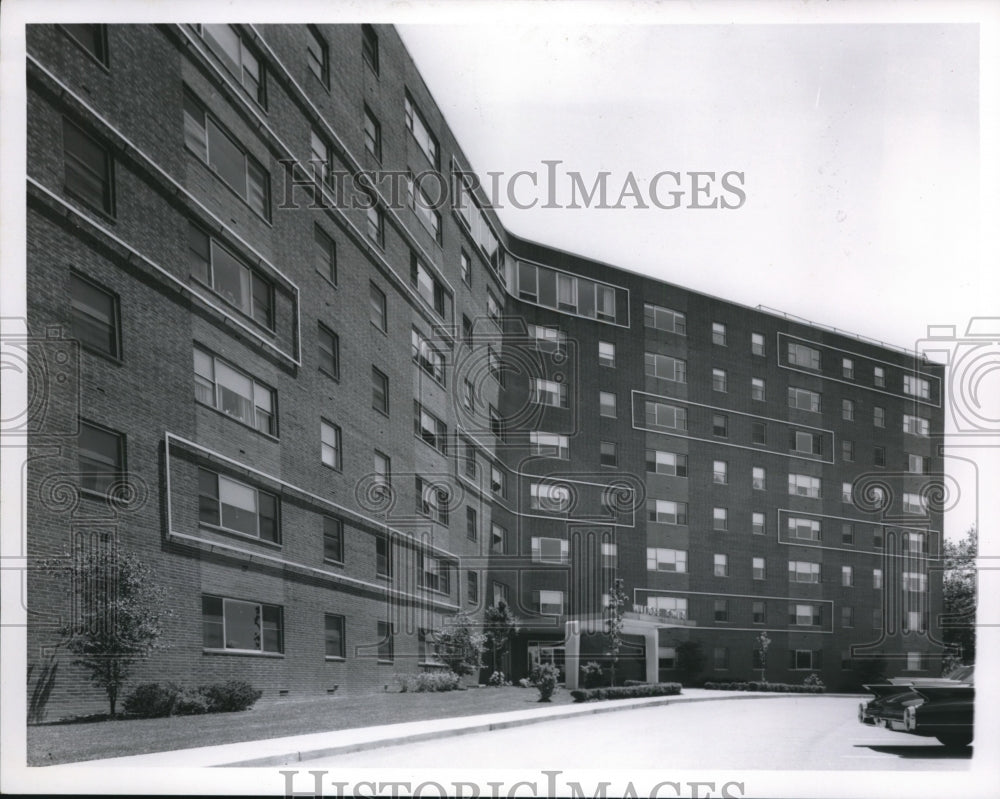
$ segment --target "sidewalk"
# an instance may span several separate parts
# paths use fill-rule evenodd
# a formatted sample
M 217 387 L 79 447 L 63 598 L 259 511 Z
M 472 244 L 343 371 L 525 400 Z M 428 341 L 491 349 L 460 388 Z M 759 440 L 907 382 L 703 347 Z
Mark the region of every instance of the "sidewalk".
M 64 764 L 70 767 L 232 767 L 280 766 L 333 755 L 419 741 L 526 725 L 567 718 L 638 708 L 698 701 L 731 701 L 761 698 L 801 698 L 805 695 L 756 692 L 735 692 L 688 688 L 676 696 L 621 700 L 609 700 L 482 715 L 420 721 L 244 742 Z M 46 767 L 59 770 L 63 766 Z

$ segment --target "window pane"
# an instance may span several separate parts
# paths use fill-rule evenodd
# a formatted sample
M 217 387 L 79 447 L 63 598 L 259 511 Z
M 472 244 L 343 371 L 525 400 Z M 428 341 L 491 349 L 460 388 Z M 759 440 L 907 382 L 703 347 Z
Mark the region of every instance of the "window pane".
M 216 597 L 203 596 L 202 602 L 203 624 L 203 647 L 208 648 L 224 648 L 223 610 L 223 599 Z
M 260 623 L 259 614 L 260 610 L 258 605 L 230 600 L 225 600 L 225 620 L 226 648 L 253 650 L 260 650 Z
M 245 312 L 250 313 L 250 271 L 227 251 L 213 242 L 212 247 L 213 269 L 213 286 L 218 293 Z
M 242 197 L 246 198 L 247 189 L 246 172 L 246 159 L 244 154 L 210 117 L 207 121 L 208 134 L 209 162 L 222 179 L 227 183 Z
M 71 279 L 71 304 L 73 313 L 72 333 L 84 344 L 116 357 L 118 356 L 117 316 L 115 298 L 74 274 Z
M 221 523 L 223 527 L 257 536 L 256 491 L 250 487 L 221 476 L 219 476 L 219 490 L 221 505 Z

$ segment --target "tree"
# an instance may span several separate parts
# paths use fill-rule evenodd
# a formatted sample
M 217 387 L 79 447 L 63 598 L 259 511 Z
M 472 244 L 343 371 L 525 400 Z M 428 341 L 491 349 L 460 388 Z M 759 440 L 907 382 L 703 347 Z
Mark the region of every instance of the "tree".
M 72 588 L 78 613 L 76 620 L 62 628 L 68 650 L 76 656 L 72 662 L 88 670 L 90 680 L 106 692 L 111 717 L 115 715 L 117 699 L 134 663 L 159 647 L 163 619 L 172 614 L 166 608 L 167 594 L 156 582 L 153 570 L 131 553 L 109 547 L 75 561 L 71 569 Z
M 770 645 L 771 639 L 767 635 L 766 631 L 762 631 L 757 638 L 757 649 L 760 653 L 761 675 L 761 682 L 766 682 L 766 667 L 767 651 Z
M 482 657 L 486 636 L 476 631 L 474 624 L 467 613 L 459 613 L 450 619 L 444 628 L 435 632 L 433 637 L 437 648 L 436 655 L 443 662 L 456 674 L 461 676 L 475 673 L 482 665 Z
M 969 663 L 974 662 L 976 644 L 975 625 L 975 614 L 977 598 L 977 585 L 976 560 L 978 553 L 978 530 L 973 524 L 964 538 L 957 541 L 944 540 L 943 602 L 946 619 L 942 625 L 944 641 L 957 651 L 964 662 Z
M 486 643 L 492 653 L 492 668 L 494 672 L 499 671 L 499 659 L 509 644 L 512 637 L 519 629 L 519 620 L 504 600 L 500 600 L 495 605 L 487 607 L 484 613 L 484 631 L 486 638 Z
M 684 684 L 691 684 L 705 668 L 707 660 L 700 642 L 691 640 L 680 643 L 676 648 L 676 667 Z
M 628 600 L 624 588 L 624 579 L 616 578 L 611 589 L 607 610 L 607 625 L 608 647 L 605 652 L 609 657 L 611 665 L 611 686 L 615 685 L 616 668 L 620 655 L 622 640 L 622 634 L 625 606 Z

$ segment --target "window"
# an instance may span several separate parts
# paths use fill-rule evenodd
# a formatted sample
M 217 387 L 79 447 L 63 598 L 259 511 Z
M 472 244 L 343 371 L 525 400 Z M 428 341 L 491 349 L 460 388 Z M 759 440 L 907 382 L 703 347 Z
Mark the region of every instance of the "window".
M 391 578 L 393 567 L 390 542 L 387 536 L 383 535 L 375 535 L 375 542 L 376 575 L 380 577 Z
M 752 467 L 752 488 L 755 490 L 766 490 L 766 472 L 764 467 Z
M 853 501 L 853 484 L 850 482 L 842 482 L 842 502 L 851 504 Z
M 875 608 L 872 612 L 872 627 L 877 630 L 883 627 L 883 608 Z
M 752 603 L 752 622 L 755 624 L 766 624 L 766 603 L 761 600 L 754 600 Z M 759 652 L 755 649 L 755 653 Z
M 724 346 L 727 344 L 727 328 L 725 324 L 716 322 L 712 322 L 712 338 L 713 344 Z
M 202 283 L 208 286 L 222 298 L 258 323 L 270 329 L 274 328 L 274 291 L 270 282 L 235 256 L 215 239 L 209 236 L 196 226 L 189 224 L 189 262 L 191 274 Z
M 846 565 L 841 567 L 841 587 L 853 587 L 853 567 Z
M 491 524 L 490 553 L 503 554 L 506 550 L 506 544 L 507 532 L 505 528 L 495 522 Z
M 307 54 L 310 71 L 317 77 L 324 86 L 329 87 L 329 60 L 328 49 L 325 41 L 311 24 L 307 29 Z
M 645 419 L 647 425 L 687 431 L 687 408 L 682 408 L 655 401 L 645 401 Z
M 616 394 L 609 392 L 599 392 L 600 414 L 602 417 L 617 418 L 616 401 Z
M 842 544 L 849 545 L 853 545 L 855 541 L 854 526 L 852 523 L 845 522 L 841 524 L 842 534 Z
M 391 483 L 391 459 L 386 455 L 378 450 L 374 450 L 373 455 L 373 472 L 376 484 L 383 486 L 389 486 Z
M 502 497 L 506 497 L 506 474 L 495 466 L 491 466 L 490 479 L 490 492 L 496 496 Z
M 714 602 L 714 622 L 729 622 L 729 613 L 728 600 L 724 599 L 716 599 Z
M 474 541 L 478 539 L 478 513 L 476 509 L 471 507 L 466 507 L 466 524 L 467 538 Z
M 568 459 L 568 436 L 538 431 L 530 431 L 529 436 L 531 454 L 541 456 L 563 459 Z
M 507 605 L 509 597 L 509 587 L 505 584 L 500 582 L 494 581 L 491 585 L 492 601 L 494 606 L 495 606 L 502 602 Z
M 687 525 L 687 503 L 656 499 L 647 501 L 648 521 L 668 524 Z
M 716 577 L 728 577 L 728 556 L 725 554 L 717 554 L 719 553 L 713 555 L 713 575 Z
M 821 624 L 821 614 L 819 605 L 807 604 L 796 604 L 789 604 L 789 624 L 797 626 L 817 626 Z
M 378 620 L 376 634 L 378 640 L 377 657 L 380 662 L 392 662 L 394 659 L 394 636 L 391 623 Z
M 71 325 L 72 335 L 85 347 L 105 354 L 113 358 L 121 358 L 121 333 L 118 297 L 78 274 L 74 272 L 70 275 L 70 288 L 72 320 Z
M 618 467 L 617 442 L 602 441 L 600 444 L 600 465 L 606 467 Z
M 336 285 L 337 281 L 337 266 L 336 247 L 335 243 L 318 225 L 314 225 L 315 257 L 315 265 L 318 272 Z
M 713 390 L 720 392 L 727 392 L 727 374 L 725 370 L 713 368 L 712 373 L 712 380 Z
M 886 449 L 882 446 L 875 446 L 873 449 L 873 465 L 879 467 L 886 467 Z
M 101 64 L 108 66 L 108 52 L 106 26 L 99 24 L 63 24 L 62 28 L 72 39 Z
M 873 548 L 879 549 L 883 548 L 883 541 L 884 537 L 882 528 L 877 525 L 873 531 Z
M 345 628 L 346 622 L 344 616 L 335 614 L 324 614 L 325 640 L 325 658 L 331 658 L 344 659 L 346 651 L 345 640 Z
M 203 24 L 201 28 L 202 36 L 211 49 L 219 56 L 227 70 L 234 76 L 259 105 L 266 107 L 266 85 L 264 68 L 255 54 L 251 51 L 233 26 L 222 24 Z
M 387 330 L 387 311 L 386 296 L 374 283 L 370 283 L 370 300 L 371 322 L 375 327 L 384 332 Z
M 903 509 L 904 513 L 917 514 L 924 514 L 926 509 L 924 499 L 920 494 L 907 492 L 903 494 Z
M 713 666 L 715 670 L 727 670 L 729 667 L 729 649 L 726 647 L 714 647 L 713 654 Z
M 716 507 L 713 510 L 713 529 L 717 531 L 724 531 L 728 529 L 728 508 Z
M 878 406 L 873 406 L 873 423 L 875 427 L 884 428 L 885 426 L 885 411 L 884 407 Z
M 905 613 L 903 620 L 903 632 L 924 632 L 926 627 L 924 614 L 918 610 L 910 610 Z
M 336 470 L 340 470 L 342 466 L 341 435 L 340 427 L 324 420 L 321 424 L 321 460 L 323 464 Z
M 752 354 L 758 356 L 765 356 L 765 339 L 763 334 L 753 332 L 755 333 L 751 333 L 751 344 Z
M 340 363 L 339 344 L 339 337 L 320 322 L 318 326 L 319 369 L 331 377 L 339 379 L 340 374 L 339 367 Z
M 885 372 L 883 367 L 877 366 L 873 366 L 873 382 L 875 387 L 885 387 Z
M 404 111 L 406 127 L 433 168 L 438 168 L 438 143 L 436 137 L 430 132 L 429 128 L 420 112 L 407 91 L 404 102 Z
M 500 414 L 497 408 L 491 404 L 489 407 L 489 412 L 490 429 L 493 435 L 498 439 L 502 441 L 506 441 L 506 426 L 504 418 Z
M 788 391 L 788 401 L 789 407 L 815 412 L 819 412 L 821 408 L 821 396 L 819 393 L 804 389 L 789 386 Z
M 852 628 L 854 625 L 854 608 L 850 606 L 841 606 L 841 626 L 844 628 Z
M 263 653 L 283 653 L 283 612 L 280 606 L 244 601 L 213 596 L 203 595 L 202 600 L 203 626 L 203 645 L 205 649 L 232 650 Z
M 596 305 L 595 318 L 606 321 L 615 321 L 616 317 L 615 296 L 615 292 L 613 288 L 594 283 Z
M 528 333 L 534 342 L 535 349 L 542 352 L 561 353 L 565 347 L 566 338 L 564 333 L 558 328 L 540 325 L 528 324 Z
M 257 489 L 244 483 L 202 468 L 199 472 L 199 522 L 273 543 L 279 543 L 278 499 L 273 495 Z
M 316 180 L 325 184 L 329 182 L 330 178 L 330 164 L 331 158 L 329 145 L 322 136 L 313 129 L 310 135 L 310 165 Z
M 822 436 L 818 434 L 813 434 L 802 431 L 792 430 L 790 433 L 790 449 L 800 452 L 822 455 Z
M 605 541 L 601 543 L 601 564 L 602 568 L 612 570 L 616 568 L 618 555 L 617 544 Z
M 846 462 L 852 462 L 854 459 L 854 442 L 845 438 L 842 442 L 842 460 Z
M 766 563 L 764 557 L 752 557 L 752 575 L 754 580 L 764 580 L 766 577 Z
M 460 253 L 460 269 L 462 280 L 466 285 L 471 286 L 472 278 L 471 259 L 467 252 L 463 249 Z
M 848 358 L 842 358 L 842 373 L 844 378 L 850 379 L 854 379 L 854 363 L 852 359 Z
M 789 494 L 799 496 L 814 498 L 819 498 L 821 495 L 821 483 L 820 478 L 799 474 L 790 474 L 788 480 Z
M 808 670 L 820 668 L 821 650 L 789 650 L 790 664 L 789 668 L 793 670 Z
M 415 212 L 418 219 L 427 231 L 439 245 L 442 240 L 441 214 L 437 209 L 437 202 L 428 195 L 421 182 L 421 178 L 410 173 L 406 182 L 408 206 Z
M 386 415 L 389 415 L 389 392 L 388 377 L 377 368 L 372 367 L 372 408 Z
M 765 534 L 766 519 L 765 514 L 761 512 L 752 512 L 752 534 Z
M 531 483 L 530 488 L 530 505 L 531 509 L 553 512 L 565 512 L 569 507 L 571 498 L 569 490 L 565 485 L 545 483 Z
M 464 343 L 470 348 L 474 346 L 473 331 L 472 321 L 467 316 L 463 314 L 462 321 L 462 338 Z
M 842 416 L 843 420 L 854 421 L 854 401 L 847 399 L 842 399 Z
M 821 525 L 821 521 L 799 517 L 788 517 L 787 524 L 788 533 L 790 537 L 802 540 L 817 541 L 822 540 Z
M 616 349 L 615 344 L 610 342 L 600 341 L 598 349 L 599 365 L 610 368 L 614 368 L 616 364 Z
M 502 387 L 504 384 L 503 364 L 500 356 L 491 344 L 487 346 L 487 365 L 490 375 L 495 378 Z
M 913 375 L 903 375 L 903 390 L 905 394 L 925 399 L 929 399 L 929 381 L 923 378 L 920 378 Z
M 379 161 L 382 159 L 382 150 L 381 127 L 380 122 L 366 105 L 364 109 L 364 137 L 365 149 Z
M 929 435 L 929 421 L 922 417 L 911 415 L 903 415 L 903 432 L 919 436 L 925 437 Z
M 650 377 L 682 383 L 686 382 L 686 361 L 669 356 L 645 352 L 645 374 Z
M 821 360 L 819 351 L 806 345 L 788 342 L 788 360 L 790 364 L 818 371 L 821 367 Z
M 517 287 L 519 299 L 534 302 L 538 302 L 538 271 L 535 265 L 524 262 L 519 262 L 517 267 L 518 275 Z
M 532 596 L 533 604 L 538 613 L 542 615 L 562 615 L 564 604 L 564 595 L 562 591 L 548 590 L 532 591 Z
M 186 146 L 203 161 L 259 215 L 270 222 L 270 186 L 269 175 L 262 165 L 225 131 L 190 92 L 184 91 L 184 126 Z
M 487 316 L 499 326 L 501 325 L 503 312 L 500 304 L 490 290 L 487 290 Z
M 728 484 L 728 464 L 724 461 L 717 460 L 713 462 L 713 483 L 718 484 Z
M 447 454 L 447 428 L 445 423 L 429 412 L 418 402 L 414 400 L 414 434 L 439 451 L 443 454 Z
M 464 476 L 475 479 L 477 475 L 477 467 L 475 449 L 471 442 L 467 440 L 463 437 L 460 447 L 460 453 L 463 469 Z
M 418 586 L 443 594 L 450 594 L 450 582 L 451 566 L 442 559 L 428 555 L 422 552 L 417 553 L 417 582 Z
M 728 437 L 728 417 L 723 414 L 714 414 L 712 418 L 713 435 L 721 437 Z
M 764 445 L 767 443 L 767 427 L 765 422 L 751 422 L 751 441 L 753 444 Z
M 232 367 L 220 359 L 195 346 L 194 353 L 195 399 L 263 433 L 277 436 L 276 392 L 243 372 Z
M 765 401 L 766 396 L 765 391 L 765 381 L 760 378 L 751 378 L 751 396 L 754 401 Z
M 576 277 L 562 273 L 556 273 L 557 304 L 557 308 L 562 311 L 577 312 L 578 286 L 578 282 Z
M 565 385 L 560 382 L 538 378 L 530 378 L 531 401 L 538 404 L 556 407 L 568 407 L 568 399 Z
M 104 493 L 115 483 L 125 477 L 125 439 L 123 435 L 114 431 L 80 420 L 78 443 L 78 464 L 81 474 L 81 486 L 83 490 Z
M 927 458 L 924 456 L 912 454 L 907 454 L 907 471 L 911 473 L 922 474 L 927 474 Z
M 63 123 L 64 173 L 64 187 L 67 193 L 94 209 L 111 216 L 115 215 L 114 181 L 113 160 L 110 151 L 64 117 Z
M 372 241 L 380 248 L 384 248 L 385 244 L 385 228 L 384 211 L 376 204 L 373 205 L 367 209 L 367 232 L 368 238 Z
M 881 589 L 883 585 L 883 574 L 882 569 L 878 568 L 874 568 L 872 574 L 872 585 L 873 589 Z
M 788 565 L 789 581 L 801 583 L 814 583 L 818 584 L 820 581 L 820 563 L 800 561 L 789 561 Z
M 684 314 L 667 308 L 647 303 L 644 306 L 644 322 L 646 327 L 686 336 L 686 318 Z
M 687 477 L 687 455 L 657 450 L 646 450 L 646 471 L 680 477 Z
M 467 584 L 466 588 L 467 602 L 473 605 L 478 604 L 479 600 L 479 575 L 476 571 L 469 570 L 467 573 Z
M 532 537 L 532 562 L 563 564 L 568 563 L 569 555 L 569 542 L 558 538 Z
M 378 37 L 372 26 L 368 24 L 362 24 L 361 28 L 362 34 L 362 51 L 363 59 L 374 74 L 379 75 L 379 44 Z
M 324 557 L 325 561 L 340 563 L 344 562 L 344 545 L 343 526 L 340 520 L 329 517 L 323 517 L 323 535 Z
M 437 382 L 444 385 L 444 356 L 414 327 L 411 331 L 411 346 L 413 360 L 424 372 Z
M 923 659 L 923 654 L 919 652 L 907 652 L 907 664 L 906 669 L 912 671 L 919 671 L 924 670 Z
M 687 569 L 687 551 L 664 548 L 656 548 L 648 547 L 647 552 L 647 571 L 685 573 Z

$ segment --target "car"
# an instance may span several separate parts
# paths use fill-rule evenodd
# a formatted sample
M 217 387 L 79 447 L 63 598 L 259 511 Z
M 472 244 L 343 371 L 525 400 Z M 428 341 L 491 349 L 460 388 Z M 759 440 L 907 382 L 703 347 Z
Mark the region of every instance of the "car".
M 859 704 L 858 716 L 860 723 L 882 727 L 895 731 L 936 738 L 947 747 L 958 748 L 968 746 L 973 739 L 974 725 L 974 672 L 972 666 L 962 666 L 940 678 L 894 678 L 880 684 L 870 684 L 863 686 L 875 696 L 873 700 Z

